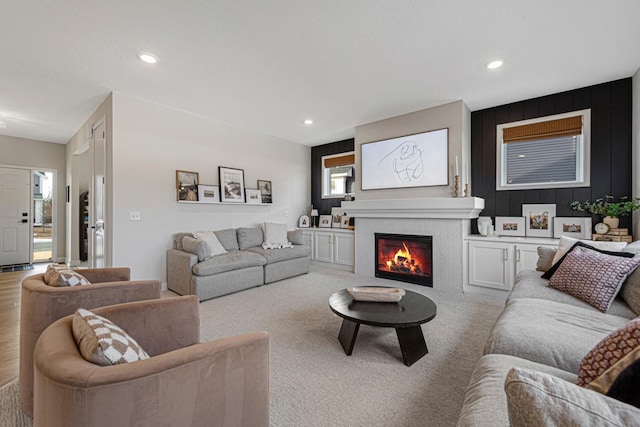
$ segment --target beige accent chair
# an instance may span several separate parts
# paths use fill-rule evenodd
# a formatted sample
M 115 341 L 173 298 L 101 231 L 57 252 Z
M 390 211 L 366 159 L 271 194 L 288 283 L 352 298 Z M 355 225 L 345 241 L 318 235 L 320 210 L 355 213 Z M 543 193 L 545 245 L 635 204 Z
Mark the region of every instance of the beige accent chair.
M 197 296 L 187 296 L 115 305 L 92 310 L 96 314 L 109 319 L 132 336 L 149 355 L 150 359 L 110 366 L 99 366 L 85 360 L 80 354 L 72 332 L 72 315 L 60 319 L 45 330 L 37 343 L 35 353 L 35 382 L 34 427 L 183 426 L 228 426 L 269 427 L 269 335 L 265 332 L 250 333 L 199 344 L 199 304 Z
M 160 298 L 162 289 L 160 281 L 152 280 L 130 281 L 130 269 L 122 267 L 114 268 L 84 269 L 78 271 L 91 282 L 91 284 L 71 287 L 60 287 L 48 286 L 44 281 L 44 274 L 38 274 L 26 277 L 22 282 L 20 324 L 20 358 L 19 375 L 20 397 L 23 412 L 29 416 L 33 415 L 33 353 L 36 342 L 43 331 L 56 320 L 74 313 L 80 307 L 90 309 L 114 304 Z

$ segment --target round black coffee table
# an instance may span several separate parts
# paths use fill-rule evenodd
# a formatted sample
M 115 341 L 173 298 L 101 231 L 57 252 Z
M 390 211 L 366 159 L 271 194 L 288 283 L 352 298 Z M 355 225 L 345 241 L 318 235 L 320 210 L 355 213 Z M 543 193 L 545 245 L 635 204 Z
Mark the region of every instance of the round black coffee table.
M 404 363 L 410 366 L 429 352 L 420 325 L 429 321 L 436 317 L 437 311 L 436 304 L 426 296 L 407 290 L 400 302 L 371 302 L 355 301 L 347 291 L 343 289 L 332 294 L 329 300 L 329 304 L 332 311 L 343 319 L 338 338 L 346 354 L 351 355 L 355 344 L 360 324 L 381 327 L 395 327 Z

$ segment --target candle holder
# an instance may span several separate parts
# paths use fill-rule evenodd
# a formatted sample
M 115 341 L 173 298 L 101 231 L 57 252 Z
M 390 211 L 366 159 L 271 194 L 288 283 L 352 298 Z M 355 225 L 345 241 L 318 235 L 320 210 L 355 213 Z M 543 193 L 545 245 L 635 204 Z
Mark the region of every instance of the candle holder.
M 470 191 L 470 187 L 468 183 L 465 184 L 464 193 L 464 197 L 469 197 L 471 196 Z
M 455 175 L 454 178 L 454 197 L 460 197 L 460 179 L 459 175 Z

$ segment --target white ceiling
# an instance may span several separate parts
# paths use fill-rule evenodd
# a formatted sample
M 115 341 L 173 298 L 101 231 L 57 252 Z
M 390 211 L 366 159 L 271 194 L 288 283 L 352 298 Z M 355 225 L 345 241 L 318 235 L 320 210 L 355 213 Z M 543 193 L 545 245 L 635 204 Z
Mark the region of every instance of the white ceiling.
M 8 124 L 2 134 L 61 143 L 66 143 L 110 91 L 117 91 L 191 112 L 246 129 L 311 146 L 352 137 L 355 126 L 461 99 L 474 110 L 631 76 L 640 68 L 640 1 L 636 0 L 465 0 L 434 1 L 422 0 L 226 0 L 192 1 L 0 0 L 0 120 Z M 139 61 L 135 55 L 142 50 L 155 53 L 161 61 L 152 67 Z M 498 71 L 487 71 L 482 65 L 496 57 L 504 58 L 506 64 Z M 308 117 L 316 121 L 311 127 L 301 122 Z

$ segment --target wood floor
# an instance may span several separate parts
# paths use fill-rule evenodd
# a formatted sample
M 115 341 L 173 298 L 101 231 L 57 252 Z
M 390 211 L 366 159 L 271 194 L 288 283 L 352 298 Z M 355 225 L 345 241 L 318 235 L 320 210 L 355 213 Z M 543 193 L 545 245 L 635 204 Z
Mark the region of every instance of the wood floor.
M 0 273 L 0 386 L 4 385 L 14 378 L 18 376 L 19 362 L 19 326 L 20 304 L 20 295 L 21 283 L 24 278 L 30 275 L 44 272 L 46 264 L 35 265 L 35 270 L 16 272 Z

